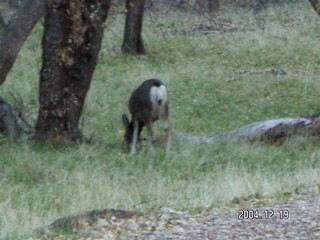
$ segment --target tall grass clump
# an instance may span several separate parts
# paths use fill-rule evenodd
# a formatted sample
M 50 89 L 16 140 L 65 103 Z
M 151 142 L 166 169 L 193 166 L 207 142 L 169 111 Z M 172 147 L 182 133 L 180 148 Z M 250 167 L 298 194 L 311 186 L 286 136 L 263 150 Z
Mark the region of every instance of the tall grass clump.
M 236 198 L 245 197 L 258 193 L 268 196 L 290 192 L 302 186 L 320 185 L 320 155 L 318 138 L 294 138 L 277 145 L 238 143 L 221 143 L 213 145 L 197 145 L 173 141 L 170 150 L 166 155 L 160 147 L 149 157 L 142 148 L 136 156 L 129 156 L 123 147 L 121 114 L 127 111 L 127 100 L 131 91 L 147 78 L 159 78 L 168 85 L 171 108 L 170 120 L 173 130 L 198 135 L 210 135 L 225 132 L 256 121 L 272 118 L 303 116 L 319 112 L 319 74 L 320 54 L 318 17 L 307 3 L 298 2 L 269 8 L 257 15 L 249 15 L 246 9 L 223 8 L 219 16 L 211 20 L 184 9 L 157 17 L 146 11 L 144 33 L 148 54 L 141 56 L 130 56 L 122 54 L 120 50 L 123 33 L 123 16 L 116 16 L 108 21 L 99 61 L 86 103 L 83 121 L 83 130 L 86 135 L 94 137 L 91 144 L 78 146 L 67 146 L 56 144 L 44 144 L 25 141 L 10 142 L 0 137 L 0 239 L 18 239 L 38 227 L 48 224 L 59 217 L 97 208 L 135 209 L 146 212 L 165 206 L 183 210 L 209 209 L 229 202 Z M 41 52 L 40 45 L 42 28 L 39 24 L 33 31 L 21 52 L 13 70 L 0 90 L 0 95 L 15 104 L 10 92 L 24 99 L 24 110 L 32 123 L 36 118 L 38 103 L 38 74 L 41 63 Z M 198 26 L 202 24 L 214 24 L 218 22 L 237 30 L 230 31 L 215 31 L 205 34 Z M 266 73 L 271 70 L 286 73 L 277 75 Z M 148 162 L 152 162 L 153 168 L 148 168 Z

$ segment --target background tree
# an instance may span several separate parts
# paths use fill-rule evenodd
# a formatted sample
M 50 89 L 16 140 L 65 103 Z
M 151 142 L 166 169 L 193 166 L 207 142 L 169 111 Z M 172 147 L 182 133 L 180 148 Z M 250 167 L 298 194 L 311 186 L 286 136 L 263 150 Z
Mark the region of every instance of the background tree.
M 7 2 L 4 0 L 0 0 L 0 31 L 3 27 L 4 29 L 5 23 L 5 21 L 2 14 L 4 13 L 2 13 L 3 7 L 3 3 Z
M 208 9 L 210 13 L 214 13 L 218 11 L 219 9 L 219 0 L 208 0 Z
M 20 0 L 7 0 L 8 3 L 10 8 L 17 8 L 19 5 L 20 4 Z
M 145 53 L 145 49 L 142 37 L 142 30 L 143 20 L 144 8 L 145 0 L 126 0 L 126 20 L 125 25 L 124 38 L 122 47 L 122 51 L 126 53 L 134 53 L 143 54 Z
M 98 54 L 100 49 L 103 36 L 103 23 L 105 22 L 110 5 L 111 0 L 72 0 L 55 8 L 50 9 L 45 17 L 44 32 L 42 43 L 43 53 L 43 60 L 40 79 L 40 107 L 36 127 L 36 139 L 66 138 L 72 141 L 83 141 L 82 133 L 79 129 L 79 121 L 81 116 L 86 95 L 89 89 L 92 77 L 97 61 Z
M 3 17 L 0 11 L 0 29 L 3 29 L 5 26 L 5 22 Z

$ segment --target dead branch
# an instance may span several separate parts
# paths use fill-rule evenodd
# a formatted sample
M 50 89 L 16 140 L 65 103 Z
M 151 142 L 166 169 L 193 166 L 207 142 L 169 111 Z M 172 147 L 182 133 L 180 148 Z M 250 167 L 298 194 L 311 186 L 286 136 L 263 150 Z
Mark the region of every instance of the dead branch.
M 25 112 L 24 105 L 25 107 L 24 102 L 21 96 L 19 94 L 17 98 L 17 96 L 11 92 L 9 92 L 9 93 L 11 97 L 14 102 L 15 109 L 13 109 L 17 112 L 17 116 L 29 129 L 28 131 L 24 129 L 23 131 L 26 133 L 34 133 L 34 129 L 33 125 L 31 125 L 27 119 L 27 118 L 24 112 Z M 33 120 L 33 123 L 35 123 L 35 120 Z
M 13 139 L 16 138 L 21 135 L 22 130 L 17 121 L 16 115 L 14 114 L 10 105 L 7 101 L 0 97 L 0 133 L 2 133 L 7 136 Z
M 305 117 L 297 118 L 288 118 L 272 119 L 253 123 L 242 127 L 232 131 L 220 134 L 209 136 L 195 136 L 184 133 L 174 133 L 173 138 L 180 140 L 201 144 L 201 143 L 212 144 L 222 141 L 243 141 L 256 142 L 275 143 L 288 138 L 296 136 L 302 136 L 306 137 L 311 136 L 320 136 L 320 113 Z

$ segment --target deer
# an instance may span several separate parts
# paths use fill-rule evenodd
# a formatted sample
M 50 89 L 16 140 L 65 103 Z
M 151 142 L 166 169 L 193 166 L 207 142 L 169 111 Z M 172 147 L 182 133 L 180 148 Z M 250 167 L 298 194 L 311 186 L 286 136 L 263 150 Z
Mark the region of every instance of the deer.
M 153 127 L 153 123 L 159 119 L 162 124 L 164 135 L 162 141 L 166 142 L 166 148 L 168 145 L 168 141 L 170 128 L 168 119 L 169 117 L 169 108 L 167 87 L 158 79 L 148 79 L 143 82 L 138 88 L 134 90 L 129 99 L 128 104 L 129 110 L 131 114 L 131 122 L 126 114 L 122 114 L 122 120 L 125 130 L 124 138 L 128 149 L 130 147 L 130 154 L 133 155 L 136 153 L 136 148 L 137 142 L 141 140 L 141 133 L 144 126 L 146 126 L 148 134 L 147 144 L 148 148 L 148 152 L 151 152 L 153 149 L 152 143 L 154 134 Z

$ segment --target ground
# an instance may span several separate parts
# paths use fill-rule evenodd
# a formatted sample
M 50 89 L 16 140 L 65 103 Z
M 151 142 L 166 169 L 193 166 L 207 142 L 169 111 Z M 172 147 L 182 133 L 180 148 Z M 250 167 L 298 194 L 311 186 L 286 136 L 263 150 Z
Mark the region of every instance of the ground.
M 176 211 L 169 208 L 163 207 L 159 210 L 147 215 L 138 213 L 136 215 L 128 217 L 111 215 L 102 218 L 98 218 L 93 221 L 82 219 L 75 224 L 75 222 L 63 225 L 64 230 L 68 229 L 68 233 L 61 234 L 61 227 L 44 227 L 35 231 L 34 237 L 29 238 L 26 240 L 45 240 L 49 239 L 62 240 L 87 240 L 136 239 L 163 240 L 167 239 L 200 240 L 230 239 L 243 240 L 255 239 L 257 240 L 270 239 L 311 240 L 320 238 L 320 195 L 319 188 L 305 188 L 298 190 L 298 194 L 288 194 L 287 198 L 282 200 L 261 196 L 252 196 L 251 200 L 245 199 L 234 199 L 235 203 L 230 206 L 225 206 L 208 210 L 204 210 L 197 214 L 192 214 L 188 212 Z M 57 226 L 57 222 L 53 225 Z

